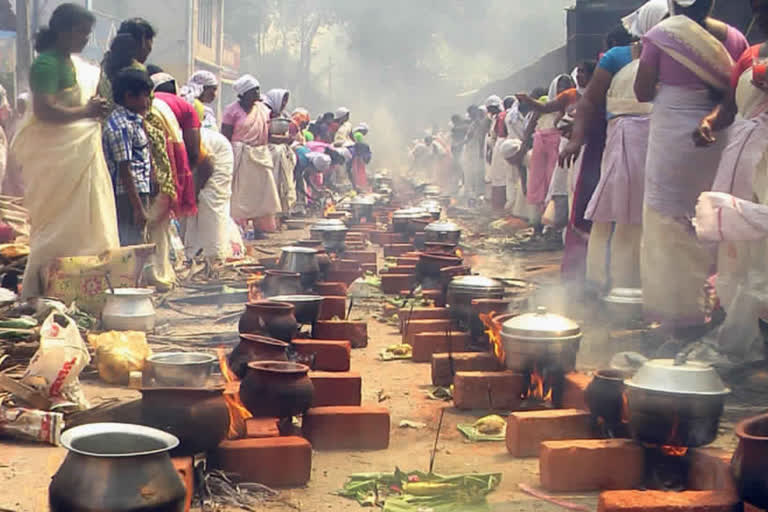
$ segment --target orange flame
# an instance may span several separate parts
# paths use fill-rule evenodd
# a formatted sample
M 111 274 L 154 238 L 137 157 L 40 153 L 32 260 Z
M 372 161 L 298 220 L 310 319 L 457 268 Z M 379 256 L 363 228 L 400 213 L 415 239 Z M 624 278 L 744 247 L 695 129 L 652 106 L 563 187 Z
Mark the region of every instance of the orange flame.
M 551 402 L 552 398 L 552 388 L 550 385 L 549 389 L 546 389 L 545 380 L 543 376 L 539 371 L 537 367 L 534 368 L 530 375 L 529 388 L 522 398 L 524 399 L 529 398 L 544 402 Z
M 628 400 L 626 391 L 622 395 L 621 423 L 628 424 L 630 421 L 630 416 Z
M 495 320 L 496 314 L 495 311 L 488 314 L 480 313 L 479 318 L 486 328 L 485 333 L 488 335 L 490 344 L 493 350 L 494 355 L 500 363 L 505 364 L 506 356 L 503 346 L 501 336 L 501 324 Z
M 326 206 L 325 210 L 324 211 L 324 216 L 328 216 L 331 213 L 336 212 L 335 204 L 334 203 L 329 201 Z
M 463 258 L 464 254 L 462 250 L 461 249 L 457 247 L 455 251 L 455 255 L 460 258 Z
M 232 384 L 232 386 L 227 386 L 227 389 L 223 395 L 226 403 L 230 419 L 230 424 L 227 439 L 236 439 L 244 437 L 246 430 L 245 420 L 252 418 L 252 415 L 240 400 L 238 389 L 239 389 L 239 381 L 236 375 L 232 371 L 228 364 L 225 350 L 220 348 L 217 353 L 222 374 L 227 384 Z
M 686 447 L 673 445 L 677 440 L 677 432 L 679 428 L 679 418 L 677 414 L 675 414 L 674 421 L 667 440 L 667 444 L 660 447 L 662 453 L 668 456 L 685 456 L 689 448 Z

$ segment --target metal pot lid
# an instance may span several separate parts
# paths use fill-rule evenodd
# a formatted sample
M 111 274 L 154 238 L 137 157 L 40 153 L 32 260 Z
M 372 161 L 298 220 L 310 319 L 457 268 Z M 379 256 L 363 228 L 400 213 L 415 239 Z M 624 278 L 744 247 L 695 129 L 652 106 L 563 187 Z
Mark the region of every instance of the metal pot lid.
M 371 206 L 375 204 L 375 198 L 367 195 L 361 196 L 356 196 L 349 202 L 353 205 L 362 205 Z
M 461 230 L 458 225 L 452 222 L 448 221 L 437 221 L 431 223 L 425 227 L 424 231 L 444 233 L 456 232 L 460 232 Z
M 715 396 L 726 395 L 730 393 L 730 389 L 725 386 L 716 370 L 709 364 L 696 361 L 689 361 L 676 365 L 674 359 L 655 359 L 646 362 L 635 374 L 632 378 L 624 382 L 628 387 L 642 390 L 662 392 L 677 394 Z
M 318 252 L 316 249 L 308 247 L 294 246 L 288 246 L 286 247 L 282 247 L 281 250 L 283 253 L 304 254 L 316 255 Z
M 406 209 L 396 210 L 393 214 L 393 219 L 416 219 L 421 217 L 427 212 L 421 208 L 410 208 Z
M 419 207 L 429 212 L 442 211 L 442 205 L 438 201 L 434 200 L 426 200 L 419 203 Z
M 153 294 L 153 290 L 148 288 L 117 288 L 112 291 L 106 291 L 107 295 L 112 295 L 118 297 L 125 297 L 125 298 L 150 296 Z
M 310 227 L 310 231 L 344 231 L 348 230 L 347 226 L 341 220 L 337 219 L 322 219 L 317 222 Z
M 424 189 L 424 193 L 427 194 L 435 195 L 439 195 L 441 191 L 440 187 L 436 185 L 426 185 Z
M 579 325 L 570 319 L 556 314 L 550 313 L 543 307 L 539 307 L 535 313 L 528 313 L 516 316 L 506 321 L 502 327 L 502 334 L 514 337 L 530 339 L 548 339 L 546 340 L 569 338 L 581 335 L 581 330 Z
M 489 293 L 504 293 L 504 286 L 498 281 L 482 276 L 473 276 L 462 276 L 454 277 L 449 284 L 449 288 L 456 291 L 480 292 Z
M 613 288 L 608 295 L 603 298 L 603 301 L 608 303 L 623 304 L 643 304 L 643 298 L 642 289 L 636 288 Z

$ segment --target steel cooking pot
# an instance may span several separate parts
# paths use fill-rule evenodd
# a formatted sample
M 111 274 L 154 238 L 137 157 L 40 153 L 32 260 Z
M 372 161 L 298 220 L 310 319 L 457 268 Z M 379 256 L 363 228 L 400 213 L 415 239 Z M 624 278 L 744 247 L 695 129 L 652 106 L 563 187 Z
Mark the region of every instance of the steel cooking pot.
M 549 313 L 546 308 L 540 307 L 536 312 L 523 314 L 507 320 L 502 326 L 501 336 L 506 356 L 506 365 L 508 369 L 518 371 L 530 371 L 537 365 L 549 367 L 555 367 L 565 372 L 573 371 L 582 336 L 582 332 L 578 324 L 567 318 L 556 314 Z
M 623 321 L 641 319 L 643 318 L 643 298 L 642 289 L 634 288 L 614 288 L 602 299 L 610 320 L 619 322 Z
M 154 381 L 155 385 L 161 387 L 189 387 L 202 388 L 206 386 L 214 364 L 218 360 L 215 356 L 210 354 L 197 352 L 162 352 L 151 355 L 145 361 L 144 378 Z
M 461 236 L 461 229 L 455 223 L 448 221 L 439 221 L 431 223 L 424 228 L 426 238 L 426 242 L 435 242 L 458 244 Z
M 301 285 L 304 290 L 311 289 L 318 280 L 320 269 L 317 255 L 318 251 L 312 248 L 292 246 L 294 247 L 283 247 L 279 264 L 279 268 L 284 271 L 299 273 Z
M 396 210 L 392 215 L 393 230 L 397 233 L 403 233 L 412 234 L 418 231 L 421 231 L 423 226 L 417 221 L 424 220 L 425 217 L 430 215 L 422 209 L 418 208 L 409 208 L 407 209 Z
M 504 286 L 498 281 L 481 276 L 474 276 L 468 275 L 453 278 L 448 285 L 446 302 L 450 309 L 452 318 L 465 328 L 469 327 L 473 315 L 472 304 L 472 300 L 482 298 L 502 299 L 504 295 Z
M 49 485 L 49 502 L 51 512 L 124 511 L 183 511 L 186 493 L 183 483 L 173 466 L 168 452 L 179 445 L 179 440 L 171 434 L 146 426 L 116 423 L 93 423 L 72 428 L 62 434 L 61 443 L 69 452 Z
M 275 302 L 280 302 L 289 303 L 294 305 L 294 315 L 297 321 L 301 324 L 314 324 L 317 320 L 319 316 L 320 310 L 324 297 L 319 295 L 281 295 L 272 297 L 268 300 Z
M 354 222 L 360 223 L 364 220 L 369 221 L 373 219 L 373 210 L 376 202 L 374 197 L 370 196 L 355 196 L 350 202 Z
M 155 309 L 151 298 L 154 291 L 144 288 L 118 288 L 111 292 L 106 292 L 106 302 L 102 312 L 102 324 L 105 330 L 129 331 L 140 331 L 149 332 L 154 329 L 156 317 Z
M 436 197 L 440 196 L 441 192 L 441 190 L 439 186 L 435 185 L 428 185 L 424 187 L 424 189 L 423 194 L 424 192 L 425 197 L 431 198 L 432 197 Z
M 694 447 L 708 444 L 716 438 L 720 419 L 723 412 L 725 397 L 731 392 L 723 383 L 715 369 L 704 363 L 691 361 L 678 364 L 672 359 L 657 359 L 648 361 L 638 370 L 632 378 L 626 381 L 630 430 L 634 439 L 642 442 L 665 445 Z
M 428 199 L 423 201 L 419 204 L 419 208 L 423 209 L 430 214 L 433 220 L 439 220 L 441 216 L 442 212 L 442 205 L 436 200 L 432 199 Z
M 348 227 L 340 219 L 322 219 L 310 227 L 310 232 L 313 239 L 318 239 L 323 241 L 323 245 L 328 249 L 335 249 L 343 247 L 345 242 L 348 231 Z

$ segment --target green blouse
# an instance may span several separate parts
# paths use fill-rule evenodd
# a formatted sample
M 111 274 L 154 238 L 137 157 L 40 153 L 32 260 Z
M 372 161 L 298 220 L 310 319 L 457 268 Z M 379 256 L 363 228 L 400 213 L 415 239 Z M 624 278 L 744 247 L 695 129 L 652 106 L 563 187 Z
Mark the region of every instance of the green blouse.
M 30 86 L 33 93 L 41 94 L 54 95 L 61 91 L 74 87 L 77 83 L 75 67 L 69 56 L 64 57 L 52 51 L 46 51 L 40 53 L 33 63 L 30 72 Z

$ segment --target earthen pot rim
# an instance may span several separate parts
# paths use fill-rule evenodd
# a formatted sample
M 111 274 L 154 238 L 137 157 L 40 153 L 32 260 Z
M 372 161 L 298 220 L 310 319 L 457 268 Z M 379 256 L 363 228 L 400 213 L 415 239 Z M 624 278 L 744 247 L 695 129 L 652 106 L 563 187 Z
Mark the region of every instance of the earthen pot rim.
M 269 276 L 288 277 L 300 277 L 299 273 L 281 270 L 267 270 L 265 274 Z
M 299 363 L 280 361 L 255 361 L 248 363 L 248 369 L 266 373 L 284 375 L 300 375 L 307 374 L 311 369 L 307 366 Z
M 200 394 L 206 393 L 207 394 L 223 394 L 226 389 L 225 385 L 215 385 L 217 386 L 199 387 L 172 387 L 167 386 L 163 387 L 159 386 L 151 387 L 153 386 L 145 386 L 138 388 L 138 391 L 143 394 L 146 392 L 177 392 L 187 394 L 199 393 Z
M 599 378 L 603 380 L 624 382 L 623 381 L 631 376 L 630 374 L 624 371 L 616 369 L 603 369 L 595 371 L 594 376 L 595 378 Z
M 289 303 L 283 302 L 275 302 L 267 300 L 259 300 L 261 301 L 248 302 L 245 307 L 249 309 L 254 309 L 264 311 L 274 311 L 278 312 L 283 311 L 288 312 L 294 310 L 294 305 Z
M 289 344 L 280 340 L 266 336 L 259 335 L 250 333 L 240 333 L 239 336 L 243 341 L 247 342 L 256 343 L 264 345 L 268 345 L 276 347 L 287 348 Z
M 761 423 L 768 423 L 768 413 L 767 413 L 745 419 L 738 423 L 736 427 L 735 432 L 738 438 L 751 441 L 768 442 L 768 436 L 761 436 L 748 433 L 749 429 Z

